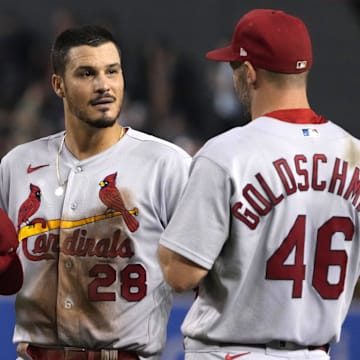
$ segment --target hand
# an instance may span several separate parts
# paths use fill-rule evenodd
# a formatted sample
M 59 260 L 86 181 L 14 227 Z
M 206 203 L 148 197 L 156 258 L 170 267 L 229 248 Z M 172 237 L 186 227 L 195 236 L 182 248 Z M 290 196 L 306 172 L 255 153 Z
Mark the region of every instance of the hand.
M 17 346 L 17 354 L 18 356 L 16 360 L 33 360 L 31 356 L 28 354 L 27 349 L 29 345 L 28 343 L 19 343 Z

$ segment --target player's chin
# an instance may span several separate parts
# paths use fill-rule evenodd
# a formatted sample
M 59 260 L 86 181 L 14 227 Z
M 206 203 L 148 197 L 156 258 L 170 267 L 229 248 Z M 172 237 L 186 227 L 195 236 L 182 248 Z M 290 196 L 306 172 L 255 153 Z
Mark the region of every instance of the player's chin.
M 97 111 L 94 113 L 92 115 L 88 120 L 87 122 L 88 124 L 98 128 L 104 128 L 113 126 L 117 120 L 120 112 L 112 109 L 111 110 L 109 109 L 110 110 Z
M 95 119 L 90 122 L 88 122 L 92 127 L 99 128 L 99 129 L 104 128 L 112 127 L 116 122 L 117 121 L 117 117 L 110 117 L 106 116 L 108 117 L 103 117 Z

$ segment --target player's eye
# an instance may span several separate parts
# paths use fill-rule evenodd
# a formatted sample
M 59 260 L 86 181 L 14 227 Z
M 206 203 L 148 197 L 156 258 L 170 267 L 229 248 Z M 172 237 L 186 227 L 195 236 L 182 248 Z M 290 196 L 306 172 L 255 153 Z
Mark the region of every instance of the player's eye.
M 109 68 L 107 72 L 109 75 L 118 74 L 120 72 L 118 68 L 111 68 L 110 69 Z
M 90 69 L 84 68 L 77 70 L 77 76 L 81 77 L 82 78 L 88 78 L 94 76 L 94 71 Z
M 82 72 L 81 75 L 81 76 L 87 78 L 85 77 L 89 77 L 93 75 L 91 71 L 87 70 L 86 70 Z

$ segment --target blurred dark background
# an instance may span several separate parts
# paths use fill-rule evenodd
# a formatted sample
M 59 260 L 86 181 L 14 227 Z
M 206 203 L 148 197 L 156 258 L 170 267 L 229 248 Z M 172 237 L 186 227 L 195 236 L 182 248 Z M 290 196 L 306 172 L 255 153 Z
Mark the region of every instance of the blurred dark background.
M 207 61 L 203 56 L 207 51 L 230 41 L 233 28 L 239 17 L 251 8 L 267 8 L 282 9 L 302 18 L 308 26 L 312 37 L 314 52 L 314 62 L 309 81 L 309 96 L 312 107 L 315 111 L 360 137 L 360 123 L 358 107 L 360 80 L 360 0 L 305 0 L 299 1 L 277 0 L 204 0 L 188 1 L 142 0 L 122 1 L 108 0 L 96 1 L 18 0 L 0 0 L 0 156 L 19 143 L 63 129 L 62 102 L 53 94 L 50 83 L 49 54 L 51 43 L 59 32 L 69 26 L 91 23 L 104 25 L 114 32 L 121 44 L 126 85 L 126 98 L 120 119 L 121 123 L 165 138 L 182 146 L 191 153 L 210 137 L 235 125 L 242 125 L 239 106 L 233 92 L 231 73 L 229 65 Z

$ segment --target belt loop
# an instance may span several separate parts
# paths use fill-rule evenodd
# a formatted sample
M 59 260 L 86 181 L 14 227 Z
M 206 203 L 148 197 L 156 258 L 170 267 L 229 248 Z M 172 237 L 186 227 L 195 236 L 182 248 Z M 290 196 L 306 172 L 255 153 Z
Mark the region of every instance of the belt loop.
M 101 360 L 118 360 L 118 350 L 111 350 L 101 349 Z

